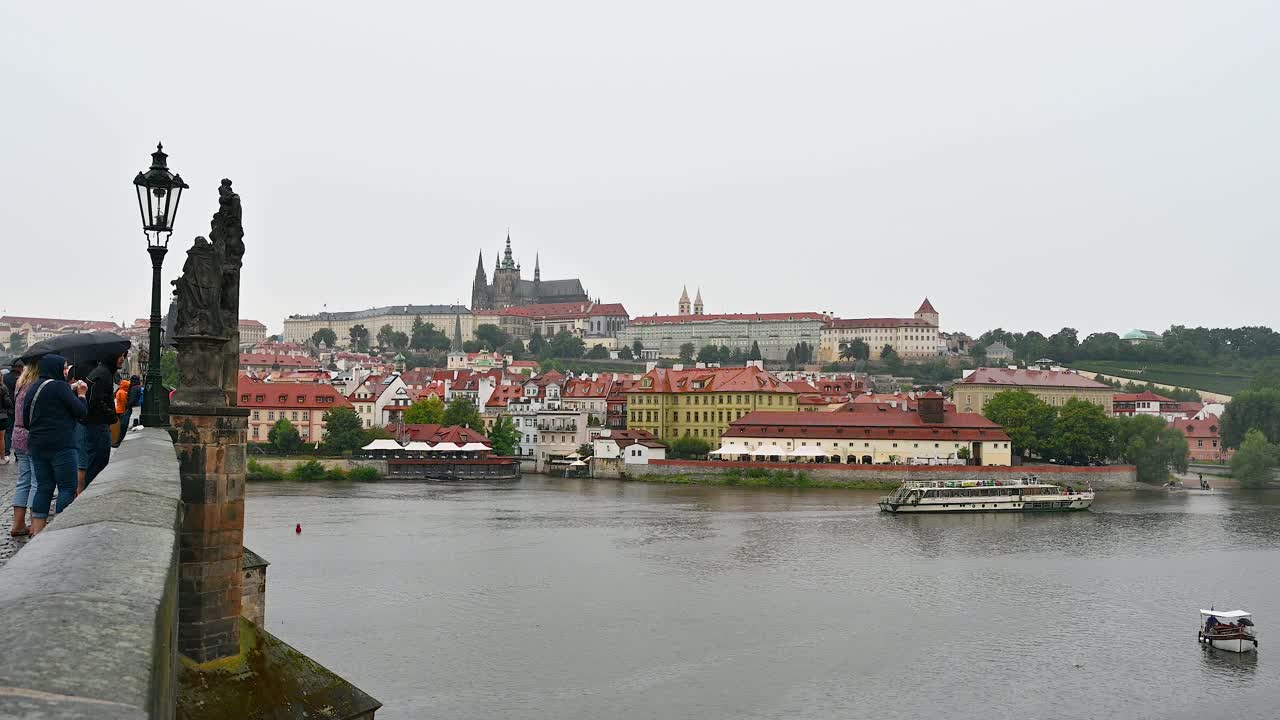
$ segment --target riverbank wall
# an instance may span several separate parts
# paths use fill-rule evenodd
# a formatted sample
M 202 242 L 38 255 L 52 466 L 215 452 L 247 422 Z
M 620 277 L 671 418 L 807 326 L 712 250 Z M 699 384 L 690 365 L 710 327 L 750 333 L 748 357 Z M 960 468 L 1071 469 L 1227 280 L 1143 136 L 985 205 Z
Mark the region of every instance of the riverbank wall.
M 991 481 L 1016 479 L 1028 475 L 1036 475 L 1041 481 L 1065 485 L 1081 486 L 1086 484 L 1097 490 L 1137 489 L 1136 467 L 1129 465 L 1082 467 L 1047 465 L 1001 466 L 931 466 L 815 464 L 671 460 L 651 460 L 648 465 L 627 468 L 628 477 L 640 479 L 644 476 L 684 476 L 714 480 L 730 469 L 745 472 L 753 470 L 803 472 L 819 482 L 877 487 L 917 480 Z

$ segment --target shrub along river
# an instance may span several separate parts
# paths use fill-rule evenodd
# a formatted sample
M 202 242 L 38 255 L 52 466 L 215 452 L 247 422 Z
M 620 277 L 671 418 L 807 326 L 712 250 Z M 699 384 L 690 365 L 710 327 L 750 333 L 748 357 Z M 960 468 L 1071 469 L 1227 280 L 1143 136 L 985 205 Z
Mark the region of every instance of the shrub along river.
M 1101 493 L 1091 512 L 1044 515 L 889 516 L 876 510 L 876 491 L 786 490 L 529 477 L 510 485 L 369 483 L 258 483 L 248 488 L 246 544 L 269 559 L 267 627 L 385 703 L 379 720 L 401 718 L 994 718 L 1272 718 L 1280 709 L 1280 493 Z M 1253 610 L 1262 642 L 1257 657 L 1205 652 L 1194 641 L 1200 606 Z

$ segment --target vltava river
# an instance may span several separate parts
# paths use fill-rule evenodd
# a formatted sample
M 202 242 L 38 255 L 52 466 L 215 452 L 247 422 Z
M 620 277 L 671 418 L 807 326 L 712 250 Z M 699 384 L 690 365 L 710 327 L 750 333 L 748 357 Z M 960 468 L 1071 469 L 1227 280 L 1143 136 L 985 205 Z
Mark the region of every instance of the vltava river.
M 1102 494 L 1091 512 L 1044 516 L 897 517 L 877 512 L 874 492 L 783 491 L 530 478 L 513 485 L 265 484 L 250 486 L 245 543 L 269 559 L 267 626 L 272 631 L 386 703 L 378 718 L 715 719 L 772 718 L 1275 718 L 1280 709 L 1280 494 Z M 1203 652 L 1195 641 L 1199 606 L 1253 610 L 1262 636 L 1259 657 Z

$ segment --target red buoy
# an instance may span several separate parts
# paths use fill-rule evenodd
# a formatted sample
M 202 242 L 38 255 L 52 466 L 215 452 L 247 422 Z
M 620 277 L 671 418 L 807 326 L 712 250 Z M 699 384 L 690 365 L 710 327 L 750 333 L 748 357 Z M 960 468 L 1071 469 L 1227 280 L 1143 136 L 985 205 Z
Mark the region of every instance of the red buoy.
M 295 533 L 297 534 L 301 534 L 302 530 L 300 523 L 298 523 L 295 528 Z

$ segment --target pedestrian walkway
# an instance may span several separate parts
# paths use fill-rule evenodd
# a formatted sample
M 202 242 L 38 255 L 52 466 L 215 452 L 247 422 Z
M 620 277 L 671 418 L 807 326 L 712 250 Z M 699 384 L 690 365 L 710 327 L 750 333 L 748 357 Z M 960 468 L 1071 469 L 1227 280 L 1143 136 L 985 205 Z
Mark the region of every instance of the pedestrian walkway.
M 14 538 L 9 535 L 13 523 L 12 502 L 16 487 L 17 470 L 16 463 L 0 465 L 0 566 L 4 565 L 29 539 L 28 537 L 20 538 Z

